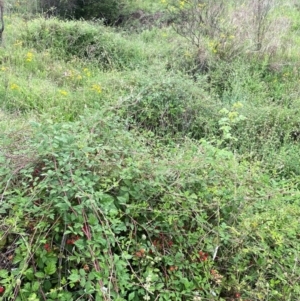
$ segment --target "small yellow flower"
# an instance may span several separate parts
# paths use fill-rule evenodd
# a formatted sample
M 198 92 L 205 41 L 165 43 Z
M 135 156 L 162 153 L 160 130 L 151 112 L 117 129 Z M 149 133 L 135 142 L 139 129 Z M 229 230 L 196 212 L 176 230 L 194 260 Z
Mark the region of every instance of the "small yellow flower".
M 82 78 L 82 76 L 81 75 L 77 75 L 77 80 L 81 80 Z
M 59 93 L 64 96 L 67 96 L 68 94 L 68 92 L 64 90 L 59 90 Z
M 1 67 L 1 71 L 5 71 L 9 69 L 8 68 L 3 66 Z
M 32 52 L 28 52 L 26 55 L 26 62 L 31 62 L 33 58 L 33 53 Z
M 19 90 L 20 89 L 18 85 L 14 83 L 10 85 L 10 89 L 13 90 Z
M 91 76 L 91 74 L 88 68 L 84 68 L 83 70 L 86 76 L 89 77 Z
M 100 85 L 98 84 L 93 84 L 91 90 L 92 90 L 100 94 L 102 91 L 102 89 Z

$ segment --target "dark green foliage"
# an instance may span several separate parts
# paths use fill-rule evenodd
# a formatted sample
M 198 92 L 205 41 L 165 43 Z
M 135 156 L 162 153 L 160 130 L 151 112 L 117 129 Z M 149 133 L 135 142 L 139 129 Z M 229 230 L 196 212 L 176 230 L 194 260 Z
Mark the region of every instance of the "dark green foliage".
M 87 115 L 78 122 L 57 124 L 33 124 L 32 137 L 25 146 L 12 152 L 10 158 L 18 158 L 13 154 L 19 154 L 24 161 L 22 167 L 1 192 L 6 200 L 0 206 L 3 223 L 1 230 L 5 231 L 6 243 L 1 247 L 3 251 L 14 241 L 10 248 L 13 253 L 12 262 L 0 271 L 0 284 L 6 287 L 4 300 L 11 300 L 15 283 L 14 275 L 23 276 L 18 291 L 18 300 L 38 300 L 47 295 L 47 300 L 71 300 L 95 298 L 99 300 L 140 300 L 147 296 L 152 300 L 161 299 L 190 300 L 197 294 L 210 299 L 212 292 L 221 300 L 239 293 L 250 298 L 262 297 L 271 300 L 286 300 L 287 295 L 299 296 L 297 277 L 299 272 L 293 261 L 298 251 L 297 240 L 299 207 L 294 193 L 285 188 L 286 195 L 282 198 L 282 187 L 276 183 L 269 185 L 269 178 L 258 173 L 255 166 L 238 162 L 232 153 L 217 149 L 206 142 L 198 143 L 186 140 L 184 145 L 172 147 L 161 146 L 153 141 L 152 146 L 146 146 L 142 139 L 124 129 L 122 122 L 109 114 Z M 14 162 L 12 160 L 1 166 L 1 182 L 4 183 Z M 288 279 L 294 286 L 288 286 L 286 281 L 279 281 L 290 269 L 295 269 Z M 276 209 L 279 203 L 285 205 L 285 211 Z M 266 290 L 266 284 L 271 281 L 272 291 Z M 25 156 L 34 152 L 31 162 Z M 21 182 L 22 190 L 12 184 Z M 272 262 L 280 263 L 281 269 L 277 268 Z M 270 212 L 279 212 L 268 219 Z M 14 223 L 7 213 L 14 215 Z M 285 229 L 287 219 L 289 223 L 289 229 Z
M 187 76 L 181 74 L 162 72 L 154 69 L 148 71 L 155 76 L 148 78 L 147 74 L 136 82 L 136 89 L 122 104 L 121 113 L 129 122 L 133 122 L 139 127 L 151 131 L 160 136 L 170 135 L 179 137 L 188 136 L 199 139 L 212 134 L 216 130 L 215 126 L 215 122 L 219 115 L 220 104 L 213 96 L 208 94 L 204 89 L 208 87 L 204 79 L 200 80 L 196 83 Z
M 61 0 L 40 0 L 40 6 L 41 10 L 49 15 L 62 17 L 82 19 L 88 20 L 93 19 L 104 19 L 106 23 L 113 23 L 114 21 L 120 13 L 120 1 L 112 0 L 67 0 L 69 1 Z
M 105 23 L 108 24 L 113 24 L 114 22 L 120 14 L 120 7 L 121 1 L 111 0 L 89 0 L 85 1 L 83 0 L 79 0 L 78 3 L 78 8 L 76 12 L 75 11 L 75 16 L 78 18 L 90 19 L 99 18 L 104 19 Z

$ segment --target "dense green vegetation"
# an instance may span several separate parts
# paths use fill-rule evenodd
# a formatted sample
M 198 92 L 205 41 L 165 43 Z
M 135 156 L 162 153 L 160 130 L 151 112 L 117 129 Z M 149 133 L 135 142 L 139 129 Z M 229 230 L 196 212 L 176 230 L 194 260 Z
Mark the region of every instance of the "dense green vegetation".
M 124 301 L 159 300 L 197 301 L 201 300 L 280 301 L 295 301 L 300 299 L 300 195 L 299 190 L 300 168 L 300 65 L 299 61 L 300 31 L 300 10 L 295 1 L 264 0 L 216 1 L 203 0 L 145 1 L 135 0 L 88 2 L 86 7 L 82 1 L 56 1 L 58 6 L 57 17 L 49 17 L 50 1 L 7 1 L 5 20 L 6 25 L 4 41 L 0 50 L 0 299 L 5 301 L 104 300 Z M 94 20 L 73 19 L 83 16 Z

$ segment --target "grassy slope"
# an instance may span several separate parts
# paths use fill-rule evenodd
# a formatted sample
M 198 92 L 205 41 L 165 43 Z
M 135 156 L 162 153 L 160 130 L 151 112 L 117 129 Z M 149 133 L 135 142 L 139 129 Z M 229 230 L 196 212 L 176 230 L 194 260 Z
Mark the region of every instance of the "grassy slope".
M 169 28 L 130 32 L 116 31 L 97 24 L 38 19 L 26 21 L 17 16 L 6 17 L 7 25 L 5 47 L 0 49 L 0 99 L 1 205 L 0 249 L 6 258 L 1 257 L 0 283 L 6 290 L 5 300 L 88 300 L 96 296 L 100 300 L 139 300 L 149 296 L 150 300 L 196 300 L 197 294 L 206 300 L 231 300 L 241 295 L 242 300 L 297 300 L 300 294 L 298 280 L 299 271 L 298 256 L 299 249 L 298 144 L 291 137 L 291 132 L 299 130 L 299 76 L 297 66 L 297 51 L 300 14 L 294 8 L 284 7 L 284 14 L 294 23 L 286 38 L 288 48 L 265 64 L 260 61 L 252 63 L 242 58 L 230 65 L 221 63 L 208 74 L 200 74 L 197 81 L 184 73 L 192 67 L 193 47 Z M 161 3 L 133 1 L 131 8 L 157 11 Z M 222 124 L 229 127 L 230 134 L 237 139 L 226 140 L 219 129 Z M 229 114 L 237 111 L 248 119 L 232 122 Z M 231 106 L 236 100 L 244 103 L 242 108 Z M 21 279 L 21 286 L 16 285 L 16 279 Z M 186 132 L 197 141 L 185 137 Z M 102 290 L 109 287 L 109 296 Z

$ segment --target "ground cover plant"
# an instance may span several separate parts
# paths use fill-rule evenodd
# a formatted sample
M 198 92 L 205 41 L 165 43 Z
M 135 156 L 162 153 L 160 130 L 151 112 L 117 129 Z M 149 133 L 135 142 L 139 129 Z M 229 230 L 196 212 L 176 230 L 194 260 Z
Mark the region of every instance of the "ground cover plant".
M 40 1 L 6 1 L 5 35 L 0 54 L 0 300 L 75 300 L 160 300 L 292 301 L 300 299 L 299 228 L 299 136 L 299 28 L 300 12 L 297 3 L 266 0 L 249 1 L 169 0 L 153 1 L 125 0 L 117 4 L 105 6 L 102 16 L 127 21 L 118 23 L 103 19 L 70 20 L 70 15 L 79 3 L 86 17 L 91 17 L 91 6 L 84 8 L 84 3 Z M 62 11 L 43 11 L 43 5 L 55 5 Z

